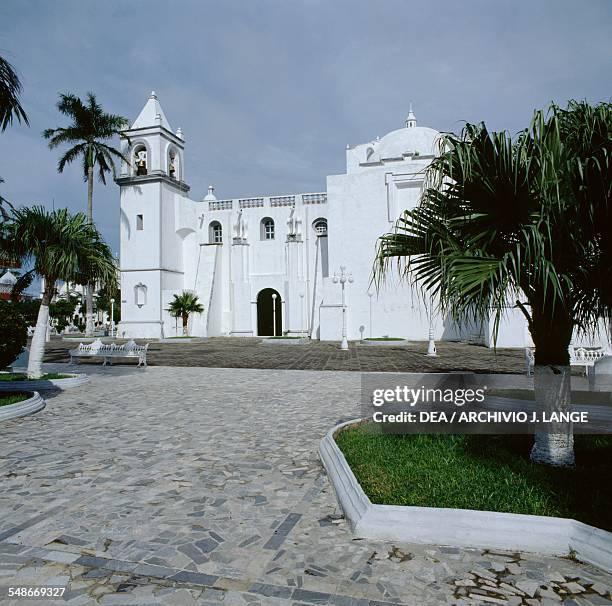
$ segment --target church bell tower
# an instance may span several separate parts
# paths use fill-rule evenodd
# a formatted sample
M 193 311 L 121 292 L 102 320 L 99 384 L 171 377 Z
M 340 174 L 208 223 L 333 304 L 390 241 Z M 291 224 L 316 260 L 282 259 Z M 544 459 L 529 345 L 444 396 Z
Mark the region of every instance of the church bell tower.
M 120 187 L 121 211 L 120 221 L 121 299 L 122 320 L 118 330 L 119 336 L 148 338 L 163 337 L 168 315 L 166 309 L 171 294 L 183 288 L 183 262 L 182 239 L 176 232 L 176 207 L 184 202 L 190 187 L 184 181 L 184 139 L 181 129 L 173 132 L 156 95 L 153 91 L 132 126 L 121 133 L 123 155 L 129 162 L 122 162 L 121 171 L 116 181 Z

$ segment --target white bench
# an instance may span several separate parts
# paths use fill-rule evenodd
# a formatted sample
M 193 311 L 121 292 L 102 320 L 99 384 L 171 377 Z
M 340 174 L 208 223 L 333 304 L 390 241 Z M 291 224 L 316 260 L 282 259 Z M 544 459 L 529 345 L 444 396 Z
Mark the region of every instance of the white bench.
M 590 348 L 580 347 L 575 347 L 571 346 L 568 351 L 570 358 L 570 366 L 585 366 L 585 374 L 588 374 L 590 368 L 592 368 L 597 360 L 606 355 L 610 355 L 608 351 L 601 347 L 594 347 Z M 525 348 L 525 355 L 526 373 L 528 377 L 532 375 L 535 363 L 535 349 L 531 348 Z
M 113 358 L 134 358 L 138 360 L 138 367 L 147 367 L 147 359 L 148 343 L 144 345 L 138 345 L 132 340 L 122 345 L 114 343 L 108 344 L 104 344 L 98 339 L 92 343 L 86 344 L 80 343 L 78 347 L 69 351 L 71 365 L 76 360 L 83 357 L 99 357 L 103 358 L 103 365 L 112 364 Z

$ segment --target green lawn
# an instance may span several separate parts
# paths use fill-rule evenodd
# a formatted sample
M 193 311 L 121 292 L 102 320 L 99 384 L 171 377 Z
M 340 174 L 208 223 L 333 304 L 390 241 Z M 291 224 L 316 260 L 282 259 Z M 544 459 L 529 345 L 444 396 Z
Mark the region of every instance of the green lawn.
M 483 510 L 573 518 L 612 531 L 612 436 L 576 436 L 576 451 L 577 465 L 575 469 L 556 469 L 535 465 L 528 460 L 533 437 L 527 436 L 409 435 L 382 435 L 379 427 L 367 424 L 341 432 L 335 439 L 365 492 L 374 503 Z
M 19 392 L 13 393 L 8 393 L 0 394 L 0 407 L 16 403 L 30 398 L 32 394 L 23 393 Z
M 26 374 L 20 373 L 0 373 L 0 381 L 18 381 L 29 380 Z M 45 380 L 58 379 L 71 378 L 72 375 L 53 373 L 48 373 L 43 375 L 40 379 L 32 379 L 35 380 Z

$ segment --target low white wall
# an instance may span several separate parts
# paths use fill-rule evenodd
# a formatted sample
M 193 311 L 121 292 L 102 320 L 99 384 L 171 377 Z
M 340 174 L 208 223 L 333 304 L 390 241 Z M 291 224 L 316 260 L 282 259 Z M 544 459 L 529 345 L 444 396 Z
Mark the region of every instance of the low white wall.
M 0 422 L 32 414 L 44 408 L 46 404 L 45 401 L 38 392 L 33 392 L 32 397 L 17 403 L 0 407 Z
M 546 555 L 563 556 L 574 554 L 578 559 L 597 566 L 608 572 L 612 572 L 612 533 L 582 523 L 572 519 L 471 510 L 404 506 L 376 505 L 372 503 L 362 489 L 333 437 L 341 429 L 349 425 L 359 423 L 358 419 L 337 425 L 328 432 L 320 443 L 319 454 L 346 517 L 357 536 L 367 538 L 484 549 L 497 549 L 541 553 Z

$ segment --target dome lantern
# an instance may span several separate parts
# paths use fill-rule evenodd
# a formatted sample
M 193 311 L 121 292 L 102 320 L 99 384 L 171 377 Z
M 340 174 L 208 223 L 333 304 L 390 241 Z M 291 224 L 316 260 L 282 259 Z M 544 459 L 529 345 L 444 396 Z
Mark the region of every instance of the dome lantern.
M 216 189 L 211 185 L 208 186 L 208 191 L 207 195 L 202 199 L 205 201 L 216 201 L 217 199 L 214 193 L 214 189 Z
M 412 107 L 412 103 L 410 103 L 409 112 L 407 117 L 405 121 L 405 124 L 407 128 L 413 128 L 417 126 L 417 122 L 415 114 L 413 112 Z

